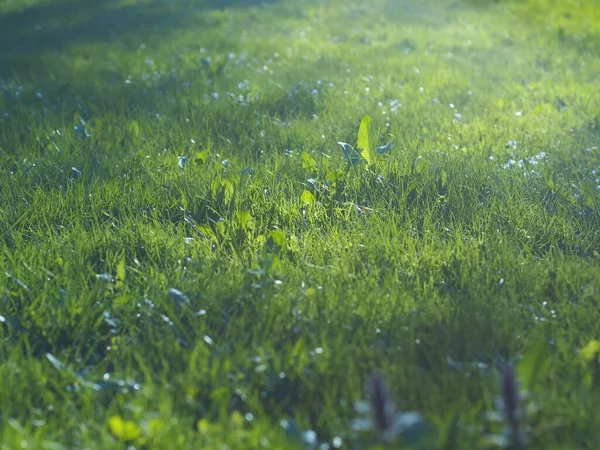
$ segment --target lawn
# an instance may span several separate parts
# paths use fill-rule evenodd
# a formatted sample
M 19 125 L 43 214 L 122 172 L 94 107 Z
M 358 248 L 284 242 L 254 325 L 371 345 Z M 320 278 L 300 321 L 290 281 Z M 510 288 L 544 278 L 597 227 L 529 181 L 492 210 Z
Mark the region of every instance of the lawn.
M 600 449 L 600 188 L 600 8 L 596 0 L 221 0 L 0 0 L 0 449 L 324 449 L 408 448 L 431 449 Z

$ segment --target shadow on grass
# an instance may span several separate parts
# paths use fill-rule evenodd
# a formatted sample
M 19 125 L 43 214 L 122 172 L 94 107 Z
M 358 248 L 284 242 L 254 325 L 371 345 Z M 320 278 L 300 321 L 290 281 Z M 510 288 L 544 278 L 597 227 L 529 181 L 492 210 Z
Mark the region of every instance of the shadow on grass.
M 119 0 L 56 0 L 49 3 L 38 4 L 25 9 L 0 15 L 0 40 L 3 44 L 0 50 L 0 76 L 35 73 L 43 69 L 38 61 L 41 55 L 60 51 L 67 46 L 80 43 L 86 44 L 95 42 L 112 43 L 134 33 L 140 39 L 145 34 L 160 33 L 161 37 L 167 39 L 171 33 L 191 26 L 204 27 L 211 26 L 201 19 L 205 13 L 218 9 L 247 7 L 263 4 L 258 0 L 154 0 L 124 4 Z

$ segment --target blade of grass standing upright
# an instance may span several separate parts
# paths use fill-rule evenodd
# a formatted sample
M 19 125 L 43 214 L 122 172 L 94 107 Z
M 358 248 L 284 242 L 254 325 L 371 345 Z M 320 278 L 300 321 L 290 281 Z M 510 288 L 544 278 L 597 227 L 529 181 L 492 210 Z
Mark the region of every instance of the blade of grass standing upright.
M 367 114 L 362 120 L 359 128 L 358 137 L 357 148 L 358 146 L 361 155 L 366 162 L 368 166 L 372 165 L 374 161 L 373 156 L 371 150 L 371 129 L 372 119 Z

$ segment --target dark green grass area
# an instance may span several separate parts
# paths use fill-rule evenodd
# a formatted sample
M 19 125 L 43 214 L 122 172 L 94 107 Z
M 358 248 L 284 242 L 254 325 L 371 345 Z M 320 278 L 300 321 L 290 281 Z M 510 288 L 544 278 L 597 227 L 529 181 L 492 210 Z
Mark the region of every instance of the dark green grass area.
M 143 448 L 376 448 L 383 433 L 358 431 L 356 401 L 367 398 L 369 375 L 381 369 L 398 410 L 419 412 L 424 424 L 405 430 L 384 448 L 486 449 L 491 437 L 508 448 L 557 449 L 600 449 L 600 342 L 600 118 L 600 9 L 595 0 L 459 1 L 165 1 L 1 0 L 0 15 L 0 449 Z M 518 428 L 527 444 L 488 417 L 502 391 L 497 379 L 509 360 L 529 395 Z M 338 141 L 356 144 L 359 124 L 369 114 L 378 146 L 392 142 L 390 155 L 378 154 L 373 165 L 347 162 Z

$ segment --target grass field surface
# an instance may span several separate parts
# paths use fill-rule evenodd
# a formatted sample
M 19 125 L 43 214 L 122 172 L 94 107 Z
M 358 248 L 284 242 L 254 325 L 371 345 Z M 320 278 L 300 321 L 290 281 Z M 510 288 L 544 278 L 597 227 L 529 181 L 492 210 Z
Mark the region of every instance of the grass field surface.
M 0 449 L 324 449 L 405 448 L 438 449 L 600 449 L 600 10 L 597 0 L 374 0 L 364 1 L 0 0 Z

